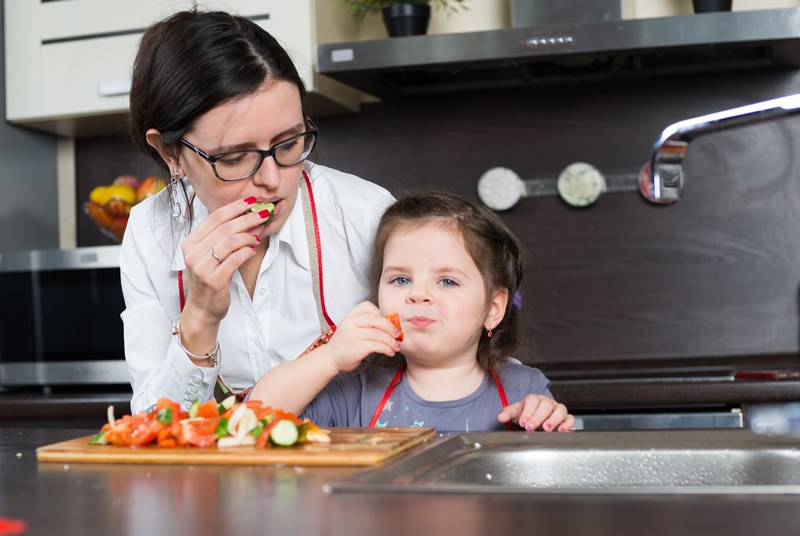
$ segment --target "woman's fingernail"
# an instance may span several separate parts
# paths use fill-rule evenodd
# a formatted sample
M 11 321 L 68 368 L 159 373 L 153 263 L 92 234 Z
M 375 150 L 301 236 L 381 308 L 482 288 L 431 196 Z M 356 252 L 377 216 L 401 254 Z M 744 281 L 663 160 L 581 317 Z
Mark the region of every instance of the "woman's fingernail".
M 532 426 L 529 424 L 525 426 L 526 431 L 530 432 L 531 431 L 533 430 L 533 426 Z
M 263 210 L 257 213 L 261 219 L 267 219 L 270 215 L 270 211 L 266 209 Z
M 255 196 L 252 196 L 245 198 L 243 201 L 245 204 L 250 205 L 254 204 L 256 202 L 256 198 Z
M 550 431 L 553 427 L 553 426 L 550 422 L 544 424 L 544 429 L 548 431 Z
M 524 420 L 519 420 L 518 424 L 520 425 L 518 426 L 525 428 L 526 426 L 526 421 Z
M 252 250 L 254 254 L 257 253 L 257 249 L 255 247 L 251 247 Z
M 256 241 L 260 243 L 261 241 L 261 237 L 258 235 L 252 235 L 255 237 Z
M 401 344 L 398 342 L 396 342 L 394 346 L 395 351 L 400 351 L 401 347 Z
M 566 427 L 562 427 L 564 426 L 558 428 L 559 433 L 560 432 L 565 432 L 567 431 Z

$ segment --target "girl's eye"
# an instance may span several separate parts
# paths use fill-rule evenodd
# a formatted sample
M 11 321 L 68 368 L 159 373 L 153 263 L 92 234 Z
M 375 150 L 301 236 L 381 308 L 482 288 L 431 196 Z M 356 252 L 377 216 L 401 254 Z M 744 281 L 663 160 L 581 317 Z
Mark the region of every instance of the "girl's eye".
M 399 285 L 397 286 L 402 286 L 406 285 L 410 283 L 410 281 L 407 277 L 399 276 L 394 278 L 389 282 L 392 284 Z
M 445 287 L 454 287 L 459 286 L 457 282 L 451 279 L 445 278 L 440 281 L 440 284 Z

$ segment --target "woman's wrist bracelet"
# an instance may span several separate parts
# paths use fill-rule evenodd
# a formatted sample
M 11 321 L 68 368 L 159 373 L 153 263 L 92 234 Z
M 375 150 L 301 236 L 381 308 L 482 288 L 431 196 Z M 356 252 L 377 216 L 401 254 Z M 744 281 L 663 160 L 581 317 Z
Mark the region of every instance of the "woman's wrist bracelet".
M 197 360 L 210 361 L 211 367 L 216 367 L 220 365 L 221 361 L 221 351 L 219 341 L 218 339 L 212 350 L 205 355 L 199 356 L 186 349 L 181 340 L 180 327 L 180 321 L 181 315 L 179 314 L 176 318 L 172 328 L 172 333 L 176 338 L 177 343 L 182 350 L 190 357 Z

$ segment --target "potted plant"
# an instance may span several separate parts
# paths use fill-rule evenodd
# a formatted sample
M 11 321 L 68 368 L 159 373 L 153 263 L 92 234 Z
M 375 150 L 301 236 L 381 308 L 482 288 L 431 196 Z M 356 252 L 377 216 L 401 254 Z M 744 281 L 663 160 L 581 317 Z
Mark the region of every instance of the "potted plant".
M 381 12 L 388 32 L 391 37 L 426 34 L 432 6 L 444 10 L 451 14 L 465 7 L 467 0 L 343 0 L 356 18 L 363 18 L 366 14 Z

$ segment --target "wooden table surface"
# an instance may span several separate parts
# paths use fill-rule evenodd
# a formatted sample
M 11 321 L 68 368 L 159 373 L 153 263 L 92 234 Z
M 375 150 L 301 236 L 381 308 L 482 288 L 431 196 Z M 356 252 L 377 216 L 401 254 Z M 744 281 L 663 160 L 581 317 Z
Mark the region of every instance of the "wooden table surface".
M 800 496 L 566 495 L 493 495 L 465 494 L 343 493 L 323 494 L 323 485 L 352 476 L 360 468 L 269 466 L 191 466 L 36 463 L 35 448 L 88 434 L 94 430 L 18 428 L 0 428 L 0 517 L 26 520 L 29 535 L 77 534 L 184 535 L 258 534 L 419 536 L 427 534 L 468 536 L 489 534 L 493 536 L 539 534 L 611 536 L 642 535 L 744 535 L 761 534 L 795 536 L 800 529 Z

